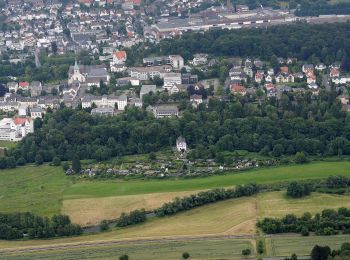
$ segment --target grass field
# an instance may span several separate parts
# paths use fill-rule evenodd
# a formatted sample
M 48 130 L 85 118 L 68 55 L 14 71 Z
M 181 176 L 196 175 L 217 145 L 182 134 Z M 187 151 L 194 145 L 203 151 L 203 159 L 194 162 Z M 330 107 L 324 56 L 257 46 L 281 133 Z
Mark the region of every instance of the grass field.
M 61 167 L 53 167 L 45 165 L 40 167 L 32 166 L 28 166 L 12 169 L 0 170 L 0 212 L 17 212 L 30 211 L 42 215 L 47 215 L 47 216 L 59 213 L 61 209 L 61 205 L 63 194 L 63 190 L 69 186 L 70 182 L 68 178 L 66 178 Z
M 179 192 L 157 193 L 138 195 L 117 196 L 98 198 L 68 199 L 63 201 L 61 213 L 69 215 L 73 222 L 86 226 L 94 225 L 106 219 L 114 219 L 123 212 L 128 212 L 134 210 L 143 208 L 147 210 L 151 210 L 161 206 L 163 204 L 172 200 L 173 198 L 187 196 L 199 191 L 189 191 L 187 192 Z
M 350 176 L 350 161 L 341 161 L 339 162 L 319 162 L 302 165 L 294 165 L 252 170 L 245 172 L 203 178 L 174 180 L 127 181 L 127 182 L 108 180 L 110 181 L 87 181 L 77 182 L 64 192 L 64 199 L 105 197 L 131 195 L 153 193 L 201 190 L 219 187 L 224 187 L 253 182 L 260 183 L 269 183 L 305 179 L 318 179 L 339 174 Z
M 299 256 L 305 255 L 309 255 L 312 249 L 316 244 L 324 246 L 327 245 L 334 249 L 339 249 L 341 244 L 345 242 L 350 242 L 350 235 L 337 235 L 335 236 L 312 236 L 308 237 L 296 236 L 278 236 L 266 238 L 265 240 L 267 255 L 272 256 L 289 256 L 293 253 L 295 253 Z
M 78 181 L 74 183 L 72 179 L 64 175 L 62 168 L 45 165 L 37 167 L 33 165 L 0 171 L 0 210 L 4 212 L 31 211 L 41 215 L 50 215 L 61 212 L 71 215 L 74 220 L 81 224 L 95 223 L 104 218 L 116 218 L 121 212 L 141 206 L 150 209 L 176 196 L 182 196 L 189 193 L 217 187 L 225 187 L 252 182 L 261 183 L 267 183 L 300 179 L 324 178 L 330 175 L 341 174 L 350 176 L 350 162 L 346 161 L 338 162 L 321 162 L 299 165 L 286 166 L 253 170 L 239 173 L 193 179 L 134 181 L 120 181 L 116 180 L 100 181 Z
M 59 260 L 70 259 L 118 259 L 119 255 L 127 254 L 131 259 L 135 260 L 139 259 L 144 260 L 150 259 L 155 260 L 172 259 L 176 260 L 181 259 L 182 252 L 189 252 L 192 259 L 242 259 L 241 252 L 243 249 L 250 248 L 254 253 L 254 248 L 251 241 L 242 239 L 227 239 L 225 240 L 189 241 L 183 242 L 170 242 L 144 243 L 129 245 L 123 245 L 105 246 L 92 248 L 74 249 L 62 251 L 58 250 L 56 251 L 14 254 L 4 254 L 0 256 L 7 259 L 25 260 L 36 259 L 55 259 Z
M 17 147 L 15 146 L 19 143 L 16 142 L 13 142 L 1 140 L 0 143 L 0 147 L 11 148 Z

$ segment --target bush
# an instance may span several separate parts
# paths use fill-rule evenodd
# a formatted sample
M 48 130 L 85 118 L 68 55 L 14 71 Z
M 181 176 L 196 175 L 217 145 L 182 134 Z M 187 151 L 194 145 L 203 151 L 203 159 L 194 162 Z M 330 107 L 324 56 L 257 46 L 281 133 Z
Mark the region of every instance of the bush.
M 184 252 L 182 255 L 182 258 L 185 259 L 186 259 L 190 258 L 190 254 L 188 252 Z
M 303 152 L 297 152 L 295 156 L 295 162 L 299 164 L 305 163 L 309 161 L 308 160 L 306 156 Z
M 287 190 L 287 196 L 294 198 L 300 198 L 311 194 L 311 189 L 310 185 L 296 182 L 292 182 L 288 185 Z
M 109 230 L 109 225 L 107 221 L 105 220 L 103 220 L 100 224 L 100 230 L 101 232 Z
M 263 254 L 265 250 L 264 249 L 264 242 L 261 240 L 259 240 L 257 246 L 257 250 L 259 254 Z
M 308 227 L 303 227 L 301 231 L 301 235 L 304 236 L 309 236 L 309 232 L 307 228 Z
M 25 158 L 21 157 L 17 160 L 16 164 L 19 166 L 23 166 L 22 165 L 26 164 L 26 162 Z
M 247 249 L 243 249 L 242 251 L 242 255 L 245 256 L 247 256 L 251 254 L 251 251 L 248 247 Z
M 59 157 L 57 157 L 57 156 L 53 158 L 52 163 L 54 166 L 58 166 L 61 165 L 61 161 Z
M 40 165 L 43 164 L 43 157 L 39 154 L 38 153 L 35 157 L 35 163 L 36 165 Z
M 127 255 L 123 255 L 119 257 L 119 260 L 128 260 L 129 258 L 129 256 Z
M 116 225 L 118 227 L 124 227 L 126 226 L 144 222 L 146 221 L 146 213 L 144 209 L 139 210 L 132 211 L 129 213 L 122 213 L 120 217 L 118 219 Z

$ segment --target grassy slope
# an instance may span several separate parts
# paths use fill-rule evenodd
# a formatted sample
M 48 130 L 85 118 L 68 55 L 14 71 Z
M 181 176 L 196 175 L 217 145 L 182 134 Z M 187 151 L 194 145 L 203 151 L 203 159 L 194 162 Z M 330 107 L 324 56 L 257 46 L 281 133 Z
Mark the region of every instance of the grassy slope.
M 344 161 L 339 162 L 320 162 L 301 165 L 284 166 L 280 167 L 252 170 L 247 172 L 202 178 L 183 180 L 169 180 L 131 181 L 127 182 L 115 181 L 92 181 L 78 182 L 65 191 L 64 195 L 65 199 L 76 198 L 83 198 L 116 196 L 152 193 L 167 192 L 184 191 L 208 189 L 218 187 L 224 187 L 252 182 L 261 183 L 266 183 L 284 181 L 288 181 L 300 179 L 307 179 L 324 178 L 328 176 L 340 174 L 350 176 L 350 162 Z
M 0 208 L 1 212 L 31 211 L 41 215 L 52 215 L 60 212 L 63 190 L 68 187 L 70 183 L 64 174 L 61 167 L 54 167 L 45 165 L 40 167 L 32 166 L 27 166 L 14 169 L 0 170 Z

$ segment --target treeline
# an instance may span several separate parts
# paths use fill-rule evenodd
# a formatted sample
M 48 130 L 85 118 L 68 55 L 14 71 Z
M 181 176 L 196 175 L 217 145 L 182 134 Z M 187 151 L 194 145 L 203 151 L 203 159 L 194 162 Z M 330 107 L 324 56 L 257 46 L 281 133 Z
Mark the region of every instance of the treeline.
M 160 217 L 177 214 L 179 212 L 188 210 L 199 206 L 228 199 L 254 195 L 259 192 L 259 187 L 255 184 L 250 184 L 242 186 L 238 186 L 232 189 L 215 189 L 208 191 L 200 192 L 200 193 L 181 198 L 177 198 L 173 201 L 168 203 L 163 204 L 160 208 L 156 209 L 155 212 L 156 216 Z
M 350 3 L 348 2 L 343 1 L 336 3 L 330 3 L 324 0 L 319 0 L 317 1 L 302 1 L 299 8 L 296 10 L 295 14 L 298 16 L 315 16 L 333 14 L 343 15 L 346 14 L 350 14 Z
M 350 258 L 350 243 L 348 242 L 344 242 L 346 243 L 341 244 L 340 249 L 333 249 L 333 250 L 328 246 L 323 246 L 315 245 L 311 251 L 310 254 L 310 259 L 313 260 L 349 260 Z M 294 254 L 290 257 L 284 259 L 286 260 L 297 260 L 298 258 L 296 254 Z
M 216 202 L 228 199 L 241 197 L 246 196 L 251 196 L 259 192 L 259 187 L 255 184 L 248 184 L 246 185 L 240 185 L 235 188 L 229 189 L 214 189 L 185 197 L 181 198 L 176 198 L 171 202 L 163 204 L 160 208 L 155 209 L 154 212 L 157 217 L 162 217 L 176 214 L 180 212 L 192 209 L 197 207 Z M 136 210 L 129 213 L 122 213 L 120 217 L 117 220 L 116 227 L 123 227 L 144 222 L 145 222 L 147 218 L 147 214 L 145 210 L 141 209 L 142 210 Z
M 136 210 L 132 211 L 129 213 L 122 213 L 120 217 L 118 219 L 116 225 L 118 227 L 124 227 L 126 226 L 144 222 L 146 221 L 146 211 L 143 209 L 139 210 Z
M 316 214 L 313 216 L 309 213 L 304 213 L 302 217 L 298 217 L 293 214 L 289 214 L 282 218 L 265 218 L 257 222 L 257 227 L 263 229 L 261 230 L 268 234 L 285 233 L 300 233 L 303 235 L 307 235 L 311 232 L 314 232 L 318 235 L 332 235 L 340 233 L 349 234 L 350 232 L 350 210 L 346 208 L 339 208 L 338 210 L 330 209 L 326 209 L 321 212 Z
M 64 108 L 54 112 L 47 112 L 43 120 L 39 119 L 35 120 L 35 133 L 25 137 L 16 148 L 7 151 L 7 157 L 0 160 L 0 168 L 10 167 L 35 162 L 39 164 L 43 162 L 51 162 L 57 157 L 62 161 L 69 161 L 77 155 L 80 159 L 94 159 L 100 162 L 116 156 L 156 152 L 162 148 L 174 146 L 178 136 L 183 136 L 191 150 L 189 156 L 191 160 L 198 158 L 204 159 L 219 157 L 224 151 L 246 150 L 250 152 L 259 152 L 264 155 L 279 157 L 285 155 L 293 155 L 297 152 L 302 152 L 308 155 L 350 155 L 350 121 L 336 98 L 336 92 L 328 93 L 322 90 L 317 98 L 308 93 L 303 95 L 297 94 L 283 94 L 279 100 L 265 100 L 258 104 L 252 104 L 250 99 L 246 97 L 228 102 L 216 100 L 209 100 L 208 107 L 202 106 L 194 110 L 189 102 L 181 104 L 182 116 L 178 118 L 157 119 L 143 109 L 129 108 L 121 115 L 114 117 L 95 117 L 83 110 L 76 110 L 69 108 Z
M 20 239 L 26 237 L 31 239 L 38 238 L 47 238 L 63 236 L 69 236 L 78 235 L 82 234 L 82 228 L 76 224 L 72 224 L 68 216 L 62 215 L 55 215 L 50 218 L 37 216 L 31 213 L 28 212 L 24 213 L 11 213 L 7 214 L 3 213 L 0 213 L 0 239 L 12 240 L 13 239 Z

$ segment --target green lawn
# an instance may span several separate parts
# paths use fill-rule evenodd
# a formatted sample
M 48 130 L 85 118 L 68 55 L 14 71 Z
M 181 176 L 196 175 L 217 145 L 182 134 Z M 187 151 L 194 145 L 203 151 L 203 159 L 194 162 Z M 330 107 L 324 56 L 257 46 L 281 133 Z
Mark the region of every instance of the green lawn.
M 342 243 L 350 241 L 350 235 L 338 235 L 334 236 L 311 236 L 307 237 L 297 236 L 276 236 L 265 239 L 267 254 L 269 256 L 289 256 L 294 253 L 295 253 L 299 256 L 305 255 L 309 255 L 312 249 L 316 244 L 324 246 L 327 245 L 331 247 L 331 249 L 339 249 Z
M 0 147 L 11 148 L 17 147 L 15 146 L 19 143 L 15 142 L 5 141 L 1 140 L 0 143 Z
M 59 260 L 70 259 L 118 259 L 119 256 L 126 254 L 133 260 L 148 260 L 146 259 L 158 260 L 169 259 L 180 260 L 183 252 L 188 252 L 192 259 L 242 259 L 241 252 L 244 249 L 249 248 L 254 252 L 252 244 L 249 240 L 227 239 L 225 240 L 188 241 L 180 242 L 161 242 L 117 245 L 109 246 L 104 246 L 63 250 L 59 250 L 31 253 L 9 254 L 0 254 L 0 258 L 22 260 L 29 259 L 55 259 Z
M 44 165 L 39 167 L 32 165 L 12 169 L 0 170 L 0 211 L 3 212 L 30 211 L 42 215 L 52 215 L 60 212 L 62 199 L 63 190 L 69 186 L 70 182 L 63 172 L 62 167 L 56 167 Z
M 337 162 L 319 162 L 300 165 L 283 166 L 279 167 L 252 170 L 239 173 L 214 176 L 203 178 L 190 179 L 168 180 L 132 181 L 125 182 L 116 180 L 100 181 L 83 181 L 75 183 L 63 193 L 65 198 L 78 198 L 99 197 L 129 195 L 152 193 L 197 190 L 201 190 L 219 187 L 224 187 L 252 182 L 261 183 L 267 183 L 305 179 L 318 179 L 333 175 L 342 174 L 350 177 L 350 162 L 346 161 L 341 161 Z

